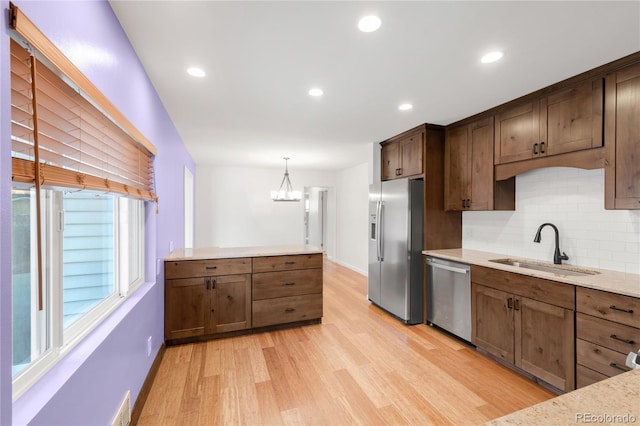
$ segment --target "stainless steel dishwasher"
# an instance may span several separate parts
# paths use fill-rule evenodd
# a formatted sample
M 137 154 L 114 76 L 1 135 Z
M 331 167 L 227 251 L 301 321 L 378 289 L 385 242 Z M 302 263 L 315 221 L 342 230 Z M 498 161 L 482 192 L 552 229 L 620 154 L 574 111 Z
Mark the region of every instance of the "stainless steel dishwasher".
M 470 269 L 468 264 L 461 263 L 430 256 L 426 257 L 427 280 L 427 324 L 437 326 L 469 342 L 471 341 L 471 302 Z

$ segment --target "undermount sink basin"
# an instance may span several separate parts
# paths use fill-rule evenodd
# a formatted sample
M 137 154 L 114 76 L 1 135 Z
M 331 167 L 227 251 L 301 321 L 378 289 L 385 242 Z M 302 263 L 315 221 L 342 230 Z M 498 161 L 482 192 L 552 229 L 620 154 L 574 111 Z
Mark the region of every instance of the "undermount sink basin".
M 512 259 L 506 258 L 508 259 L 493 259 L 488 261 L 492 262 L 522 268 L 540 271 L 549 272 L 556 274 L 570 276 L 586 276 L 599 274 L 599 272 L 575 267 L 567 265 L 557 265 Z

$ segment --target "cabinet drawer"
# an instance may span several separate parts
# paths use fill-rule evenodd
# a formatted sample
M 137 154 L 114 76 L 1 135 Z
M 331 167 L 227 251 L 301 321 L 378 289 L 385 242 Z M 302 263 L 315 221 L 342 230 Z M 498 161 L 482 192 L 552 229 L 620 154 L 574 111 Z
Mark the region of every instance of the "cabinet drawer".
M 322 293 L 322 269 L 316 268 L 312 269 L 304 269 L 300 270 L 260 273 L 253 274 L 252 292 L 253 296 L 253 300 L 269 299 L 281 297 L 318 293 Z
M 312 295 L 293 296 L 274 299 L 269 299 L 254 301 L 252 306 L 253 322 L 253 327 L 257 327 L 280 324 L 302 321 L 321 318 L 323 311 L 323 302 L 321 294 L 310 294 Z
M 625 354 L 636 349 L 640 341 L 640 329 L 636 328 L 580 313 L 576 313 L 576 328 L 577 338 L 585 340 L 605 347 Z
M 575 293 L 573 285 L 558 282 L 500 270 L 496 269 L 472 265 L 471 268 L 471 281 L 492 288 L 512 293 L 516 295 L 521 296 L 559 306 L 567 309 L 574 310 L 575 302 Z
M 576 388 L 578 389 L 600 381 L 608 378 L 608 376 L 586 367 L 581 365 L 576 365 Z
M 640 299 L 633 297 L 580 287 L 576 288 L 576 311 L 635 327 L 640 328 Z
M 180 261 L 169 261 L 165 262 L 165 278 L 169 279 L 174 278 L 181 278 L 241 274 L 251 273 L 251 258 L 232 258 L 230 259 L 196 260 Z
M 279 271 L 294 270 L 312 268 L 322 268 L 322 253 L 316 253 L 318 254 L 279 256 L 269 256 L 253 258 L 253 273 Z
M 592 369 L 609 377 L 631 370 L 625 364 L 627 355 L 606 348 L 577 338 L 576 343 L 576 357 L 577 363 Z

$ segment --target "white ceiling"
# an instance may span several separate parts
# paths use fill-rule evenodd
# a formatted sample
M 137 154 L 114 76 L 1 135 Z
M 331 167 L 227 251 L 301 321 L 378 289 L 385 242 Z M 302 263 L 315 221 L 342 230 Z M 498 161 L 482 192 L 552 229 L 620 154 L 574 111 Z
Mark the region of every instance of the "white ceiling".
M 110 1 L 112 6 L 196 164 L 211 164 L 253 167 L 283 167 L 282 156 L 290 156 L 290 169 L 338 170 L 367 161 L 367 143 L 385 139 L 424 122 L 445 125 L 640 50 L 640 1 L 498 2 L 461 2 L 269 1 Z M 382 20 L 382 27 L 375 33 L 362 33 L 356 28 L 359 18 L 375 12 Z M 494 64 L 481 64 L 478 58 L 491 49 L 502 49 L 506 57 Z M 208 76 L 197 80 L 184 72 L 192 64 L 205 68 Z M 325 95 L 317 100 L 306 93 L 313 86 L 323 87 Z M 398 104 L 411 101 L 415 109 L 405 112 L 397 111 Z

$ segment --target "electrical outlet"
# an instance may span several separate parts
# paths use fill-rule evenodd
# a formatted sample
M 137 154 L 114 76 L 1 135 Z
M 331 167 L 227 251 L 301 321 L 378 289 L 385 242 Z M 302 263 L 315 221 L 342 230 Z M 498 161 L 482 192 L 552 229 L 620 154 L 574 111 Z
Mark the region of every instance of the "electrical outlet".
M 162 261 L 161 259 L 157 259 L 156 272 L 156 276 L 159 276 L 161 272 L 162 265 Z
M 172 241 L 170 241 L 169 247 L 169 251 L 172 252 L 173 252 L 174 248 L 174 242 Z
M 152 336 L 149 336 L 147 340 L 147 356 L 149 357 L 151 356 L 152 346 Z

